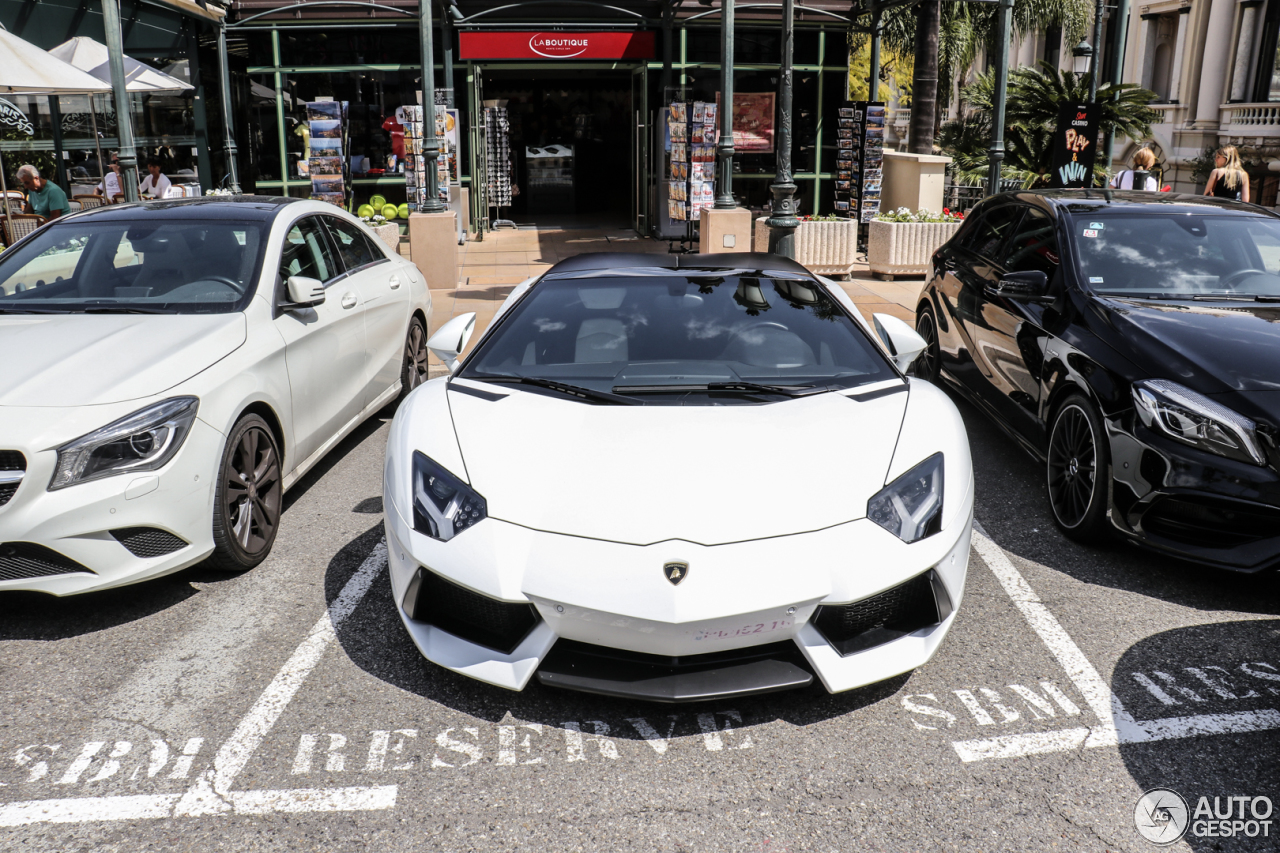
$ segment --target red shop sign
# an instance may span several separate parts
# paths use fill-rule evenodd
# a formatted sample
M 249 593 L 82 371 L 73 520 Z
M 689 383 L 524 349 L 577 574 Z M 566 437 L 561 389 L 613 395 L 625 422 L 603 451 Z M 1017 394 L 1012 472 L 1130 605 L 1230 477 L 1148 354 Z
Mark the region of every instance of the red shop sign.
M 655 34 L 651 31 L 631 32 L 463 32 L 459 34 L 460 42 L 459 58 L 465 60 L 496 59 L 646 59 L 655 57 Z

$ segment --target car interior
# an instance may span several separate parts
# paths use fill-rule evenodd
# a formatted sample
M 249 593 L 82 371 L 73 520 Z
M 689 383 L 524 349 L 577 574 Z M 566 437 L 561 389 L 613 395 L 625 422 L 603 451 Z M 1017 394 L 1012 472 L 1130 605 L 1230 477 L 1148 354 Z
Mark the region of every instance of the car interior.
M 1083 279 L 1092 289 L 1105 294 L 1210 295 L 1280 295 L 1280 223 L 1234 217 L 1145 215 L 1080 218 L 1073 223 Z
M 5 294 L 31 299 L 102 303 L 125 302 L 132 304 L 177 305 L 211 304 L 225 307 L 239 302 L 253 282 L 258 263 L 260 235 L 258 226 L 219 222 L 159 222 L 150 221 L 79 227 L 75 238 L 61 239 L 54 225 L 43 241 L 30 247 L 8 265 L 0 265 L 0 282 Z
M 868 340 L 815 284 L 742 276 L 698 279 L 609 279 L 606 286 L 594 286 L 586 280 L 542 282 L 501 324 L 472 363 L 479 373 L 612 378 L 643 364 L 681 365 L 680 372 L 695 364 L 718 365 L 711 379 L 753 376 L 874 374 L 886 369 Z

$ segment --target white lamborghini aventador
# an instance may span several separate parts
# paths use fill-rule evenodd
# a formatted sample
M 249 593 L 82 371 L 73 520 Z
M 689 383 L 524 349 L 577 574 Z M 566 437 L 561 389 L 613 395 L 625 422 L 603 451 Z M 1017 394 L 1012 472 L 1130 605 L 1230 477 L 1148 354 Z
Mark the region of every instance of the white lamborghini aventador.
M 956 408 L 938 388 L 905 374 L 924 342 L 899 319 L 876 314 L 874 332 L 840 287 L 772 255 L 636 256 L 610 254 L 573 257 L 514 290 L 465 363 L 459 364 L 475 315 L 454 318 L 428 344 L 451 365 L 452 375 L 426 383 L 407 398 L 393 422 L 385 465 L 386 527 L 394 598 L 411 638 L 428 660 L 464 675 L 519 691 L 535 676 L 547 685 L 661 701 L 687 701 L 800 687 L 817 678 L 834 693 L 906 672 L 930 660 L 954 620 L 964 589 L 973 507 L 973 481 L 966 433 Z

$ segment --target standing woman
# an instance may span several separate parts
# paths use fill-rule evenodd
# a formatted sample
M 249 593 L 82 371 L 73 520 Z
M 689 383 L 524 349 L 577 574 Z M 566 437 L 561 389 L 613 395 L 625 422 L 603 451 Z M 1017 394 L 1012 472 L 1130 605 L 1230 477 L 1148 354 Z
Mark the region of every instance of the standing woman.
M 1121 189 L 1140 189 L 1148 191 L 1155 191 L 1160 187 L 1155 177 L 1148 174 L 1143 187 L 1134 187 L 1135 169 L 1149 173 L 1157 161 L 1154 152 L 1148 148 L 1141 148 L 1133 155 L 1134 169 L 1120 171 L 1110 182 L 1111 187 Z
M 1243 167 L 1237 149 L 1233 146 L 1227 146 L 1218 150 L 1215 155 L 1215 168 L 1210 174 L 1203 195 L 1240 201 L 1249 202 L 1249 178 Z

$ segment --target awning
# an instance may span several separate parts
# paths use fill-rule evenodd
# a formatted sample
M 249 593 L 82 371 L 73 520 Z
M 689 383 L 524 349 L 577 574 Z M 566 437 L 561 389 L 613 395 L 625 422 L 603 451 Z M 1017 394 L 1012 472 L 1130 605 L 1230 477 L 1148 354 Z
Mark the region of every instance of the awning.
M 110 92 L 110 85 L 5 30 L 0 27 L 0 94 L 40 94 L 55 95 Z
M 82 70 L 110 85 L 111 81 L 108 47 L 89 37 L 75 37 L 48 51 L 49 54 Z M 193 89 L 192 85 L 162 72 L 126 55 L 123 59 L 126 92 L 133 93 L 179 92 Z

